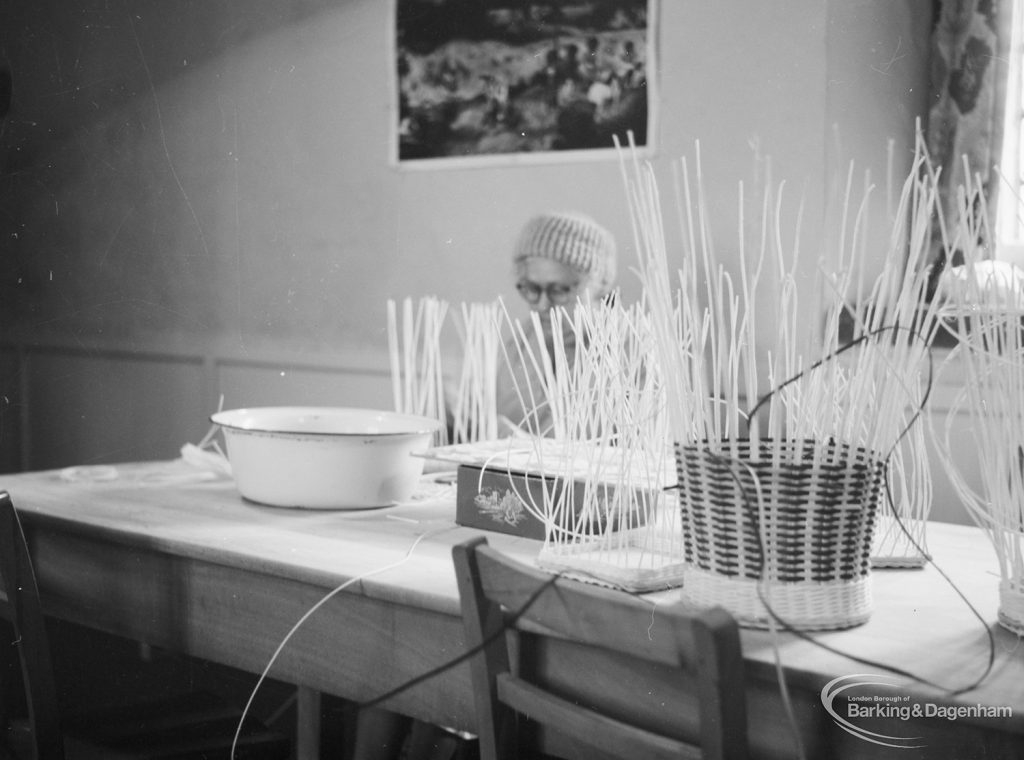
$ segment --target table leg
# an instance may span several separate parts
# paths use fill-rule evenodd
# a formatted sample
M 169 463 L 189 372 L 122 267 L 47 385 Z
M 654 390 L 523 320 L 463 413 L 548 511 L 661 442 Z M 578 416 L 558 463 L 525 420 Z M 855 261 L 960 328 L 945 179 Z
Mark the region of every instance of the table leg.
M 303 686 L 297 686 L 296 719 L 296 760 L 320 760 L 321 714 L 321 695 L 319 691 Z

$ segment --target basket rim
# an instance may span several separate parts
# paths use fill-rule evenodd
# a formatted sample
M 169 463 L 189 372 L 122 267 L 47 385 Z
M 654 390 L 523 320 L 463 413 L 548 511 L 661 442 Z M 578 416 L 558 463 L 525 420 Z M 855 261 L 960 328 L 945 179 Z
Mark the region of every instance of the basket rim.
M 790 439 L 780 438 L 738 438 L 718 440 L 724 447 L 718 451 L 707 441 L 689 443 L 673 442 L 673 449 L 678 471 L 683 455 L 689 455 L 688 461 L 694 460 L 730 462 L 740 461 L 754 467 L 762 467 L 773 464 L 777 459 L 779 464 L 788 468 L 794 467 L 805 468 L 817 466 L 824 470 L 849 469 L 850 462 L 859 463 L 861 467 L 884 469 L 887 460 L 880 453 L 866 446 L 832 439 L 825 440 L 809 438 Z M 823 448 L 832 453 L 822 461 L 814 463 L 809 455 L 817 448 Z M 764 452 L 764 456 L 753 460 L 744 455 L 755 451 Z M 738 458 L 731 455 L 733 447 L 737 449 Z M 774 447 L 777 442 L 783 443 L 783 447 Z M 776 452 L 782 456 L 775 456 Z

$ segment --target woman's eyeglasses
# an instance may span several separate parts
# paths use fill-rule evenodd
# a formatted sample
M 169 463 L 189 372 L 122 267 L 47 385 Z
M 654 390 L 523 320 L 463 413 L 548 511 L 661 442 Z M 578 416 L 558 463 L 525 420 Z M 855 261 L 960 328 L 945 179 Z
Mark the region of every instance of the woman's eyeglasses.
M 566 305 L 576 293 L 578 286 L 561 283 L 551 283 L 543 285 L 526 280 L 520 280 L 516 285 L 518 292 L 529 304 L 536 304 L 540 301 L 541 295 L 546 295 L 549 303 L 556 305 Z

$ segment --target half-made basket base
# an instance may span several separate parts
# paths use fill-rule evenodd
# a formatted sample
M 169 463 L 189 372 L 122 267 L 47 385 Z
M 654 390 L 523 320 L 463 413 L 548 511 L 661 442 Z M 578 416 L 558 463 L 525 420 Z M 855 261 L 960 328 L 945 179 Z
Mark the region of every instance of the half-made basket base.
M 683 598 L 694 605 L 705 607 L 721 606 L 733 614 L 741 626 L 755 628 L 769 628 L 772 618 L 764 602 L 768 603 L 779 627 L 801 630 L 826 630 L 846 628 L 862 624 L 868 620 L 874 607 L 869 576 L 847 581 L 812 582 L 808 581 L 791 582 L 761 581 L 745 578 L 723 576 L 690 566 L 685 569 L 682 591 Z
M 685 570 L 679 553 L 666 553 L 651 547 L 649 542 L 627 541 L 612 547 L 595 543 L 587 543 L 545 546 L 538 556 L 537 565 L 543 569 L 587 582 L 637 593 L 642 593 L 673 588 L 682 584 Z

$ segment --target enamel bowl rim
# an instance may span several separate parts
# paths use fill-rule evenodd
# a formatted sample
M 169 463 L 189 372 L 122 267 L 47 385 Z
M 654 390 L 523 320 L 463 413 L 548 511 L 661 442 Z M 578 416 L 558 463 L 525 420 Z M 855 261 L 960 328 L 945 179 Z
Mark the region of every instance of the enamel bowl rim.
M 336 438 L 399 437 L 432 434 L 440 427 L 440 421 L 424 416 L 371 408 L 293 405 L 295 406 L 272 406 L 244 407 L 219 411 L 210 416 L 210 421 L 224 429 L 244 433 L 255 433 Z M 303 429 L 301 425 L 286 423 L 289 415 L 293 417 L 313 416 L 332 417 L 349 417 L 365 420 L 384 420 L 401 421 L 409 424 L 404 429 L 375 431 L 361 430 L 317 430 Z M 259 419 L 272 416 L 275 424 Z

